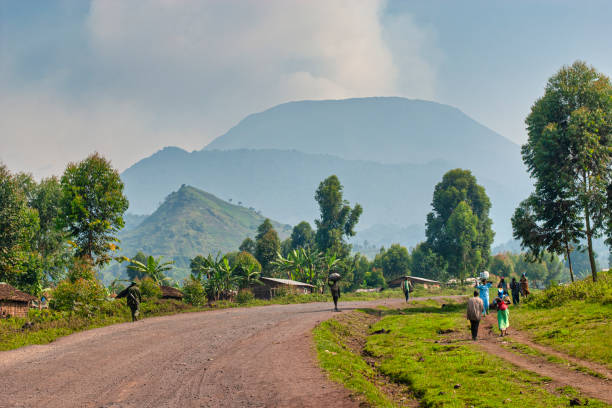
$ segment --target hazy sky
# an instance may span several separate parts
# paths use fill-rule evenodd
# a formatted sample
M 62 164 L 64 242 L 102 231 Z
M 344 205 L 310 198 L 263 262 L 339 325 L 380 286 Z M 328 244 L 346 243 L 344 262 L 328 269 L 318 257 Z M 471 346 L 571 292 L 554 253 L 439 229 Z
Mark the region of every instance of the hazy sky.
M 473 118 L 519 144 L 525 140 L 523 120 L 535 99 L 542 94 L 546 79 L 562 66 L 581 58 L 608 75 L 612 74 L 612 1 L 576 1 L 551 0 L 475 1 L 276 0 L 230 1 L 162 0 L 140 1 L 109 0 L 39 1 L 0 1 L 0 159 L 13 170 L 29 171 L 38 176 L 61 173 L 67 162 L 81 159 L 96 149 L 107 156 L 121 170 L 168 144 L 191 150 L 201 148 L 249 114 L 291 100 L 394 95 L 438 101 L 458 107 Z

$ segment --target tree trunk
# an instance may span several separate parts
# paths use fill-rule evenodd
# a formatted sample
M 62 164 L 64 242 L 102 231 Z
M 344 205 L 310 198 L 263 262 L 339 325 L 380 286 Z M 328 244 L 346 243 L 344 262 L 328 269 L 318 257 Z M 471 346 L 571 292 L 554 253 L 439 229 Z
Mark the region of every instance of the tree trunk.
M 569 267 L 570 275 L 572 283 L 574 282 L 574 278 L 571 260 L 569 246 L 567 240 L 565 242 L 566 249 L 566 253 Z
M 588 249 L 589 259 L 591 267 L 592 273 L 592 278 L 595 283 L 597 280 L 597 273 L 594 256 L 592 244 L 592 233 L 590 225 L 590 219 L 589 214 L 588 205 L 585 205 L 585 212 L 586 230 Z

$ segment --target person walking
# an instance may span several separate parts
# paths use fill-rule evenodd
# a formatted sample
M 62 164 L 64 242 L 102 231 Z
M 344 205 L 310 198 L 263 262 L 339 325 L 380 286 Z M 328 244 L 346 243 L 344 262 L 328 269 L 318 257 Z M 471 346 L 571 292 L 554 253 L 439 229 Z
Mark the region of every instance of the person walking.
M 508 304 L 504 300 L 503 296 L 503 291 L 500 287 L 498 294 L 498 296 L 495 300 L 497 311 L 498 325 L 500 332 L 500 337 L 507 336 L 507 330 L 509 326 L 509 311 Z
M 508 294 L 508 287 L 504 277 L 501 277 L 500 281 L 497 287 L 503 289 L 504 293 L 507 294 Z
M 404 293 L 406 302 L 409 302 L 409 298 L 410 292 L 414 291 L 413 290 L 413 285 L 409 278 L 407 276 L 403 281 L 401 286 Z
M 526 277 L 525 273 L 523 273 L 520 279 L 521 296 L 526 297 L 530 294 L 528 281 Z
M 141 297 L 141 293 L 138 287 L 136 282 L 132 281 L 129 287 L 120 292 L 115 298 L 120 298 L 125 297 L 127 302 L 128 307 L 130 308 L 133 322 L 138 320 L 139 314 L 139 306 L 142 300 Z
M 492 282 L 491 281 L 487 282 L 486 279 L 482 278 L 481 285 L 476 285 L 475 288 L 479 290 L 479 297 L 482 299 L 484 307 L 484 316 L 485 314 L 485 317 L 489 310 L 489 290 L 492 286 Z
M 340 275 L 337 273 L 333 273 L 329 275 L 328 282 L 332 296 L 334 304 L 334 310 L 335 312 L 339 312 L 338 306 L 338 302 L 340 295 L 340 289 L 339 285 Z
M 516 305 L 520 303 L 520 284 L 517 282 L 515 277 L 513 277 L 510 286 L 512 297 L 512 301 L 514 305 Z
M 477 340 L 478 330 L 480 321 L 482 317 L 484 310 L 484 305 L 483 301 L 479 296 L 479 291 L 474 291 L 472 298 L 468 299 L 467 308 L 467 318 L 470 322 L 470 326 L 472 338 L 475 342 Z

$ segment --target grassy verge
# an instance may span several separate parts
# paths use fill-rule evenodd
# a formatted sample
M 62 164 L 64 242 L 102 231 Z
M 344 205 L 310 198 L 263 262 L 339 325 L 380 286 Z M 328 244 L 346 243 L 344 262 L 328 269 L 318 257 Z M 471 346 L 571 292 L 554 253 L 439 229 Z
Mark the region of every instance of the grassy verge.
M 505 342 L 501 346 L 519 354 L 533 356 L 543 358 L 550 362 L 563 366 L 570 369 L 590 375 L 597 378 L 606 379 L 608 378 L 604 375 L 594 371 L 589 368 L 563 358 L 545 353 L 535 349 L 525 344 L 517 342 L 507 338 Z
M 512 316 L 514 326 L 529 333 L 535 342 L 543 344 L 575 357 L 600 363 L 612 370 L 612 274 L 603 272 L 599 274 L 599 281 L 595 283 L 588 278 L 570 285 L 555 287 L 541 292 L 532 297 L 527 303 L 513 309 Z
M 430 407 L 553 407 L 568 406 L 570 399 L 579 395 L 572 388 L 565 388 L 552 393 L 547 390 L 547 379 L 527 371 L 520 370 L 497 357 L 478 350 L 469 342 L 461 340 L 452 340 L 452 332 L 459 330 L 467 332 L 463 305 L 448 305 L 443 308 L 429 304 L 400 310 L 365 310 L 368 313 L 382 318 L 370 328 L 361 353 L 353 351 L 345 345 L 350 343 L 351 329 L 350 324 L 325 322 L 315 329 L 315 338 L 322 366 L 329 372 L 332 378 L 357 391 L 363 381 L 368 381 L 370 385 L 362 394 L 373 406 L 380 406 L 375 398 L 381 398 L 371 386 L 381 390 L 371 379 L 382 373 L 390 382 L 401 385 L 418 400 L 419 406 Z M 606 406 L 595 400 L 589 400 L 589 406 Z M 330 349 L 339 354 L 330 357 L 323 350 Z M 364 363 L 368 359 L 374 360 L 374 365 Z M 343 361 L 352 361 L 349 369 Z M 356 372 L 361 378 L 355 382 Z M 342 354 L 342 358 L 334 358 Z

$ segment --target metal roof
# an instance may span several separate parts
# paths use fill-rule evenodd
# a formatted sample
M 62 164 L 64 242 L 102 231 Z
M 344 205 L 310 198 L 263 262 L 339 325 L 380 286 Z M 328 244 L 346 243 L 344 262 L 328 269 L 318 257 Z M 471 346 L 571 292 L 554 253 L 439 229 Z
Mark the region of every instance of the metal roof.
M 314 288 L 315 286 L 305 283 L 297 281 L 287 279 L 275 278 L 265 277 L 261 277 L 260 280 L 269 281 L 270 281 L 287 285 L 296 286 L 303 286 L 310 287 Z
M 440 284 L 440 282 L 438 281 L 432 280 L 430 279 L 413 276 L 403 276 L 395 279 L 387 283 L 390 285 L 398 284 L 405 279 L 409 279 L 411 281 L 415 283 L 423 283 L 436 284 Z

